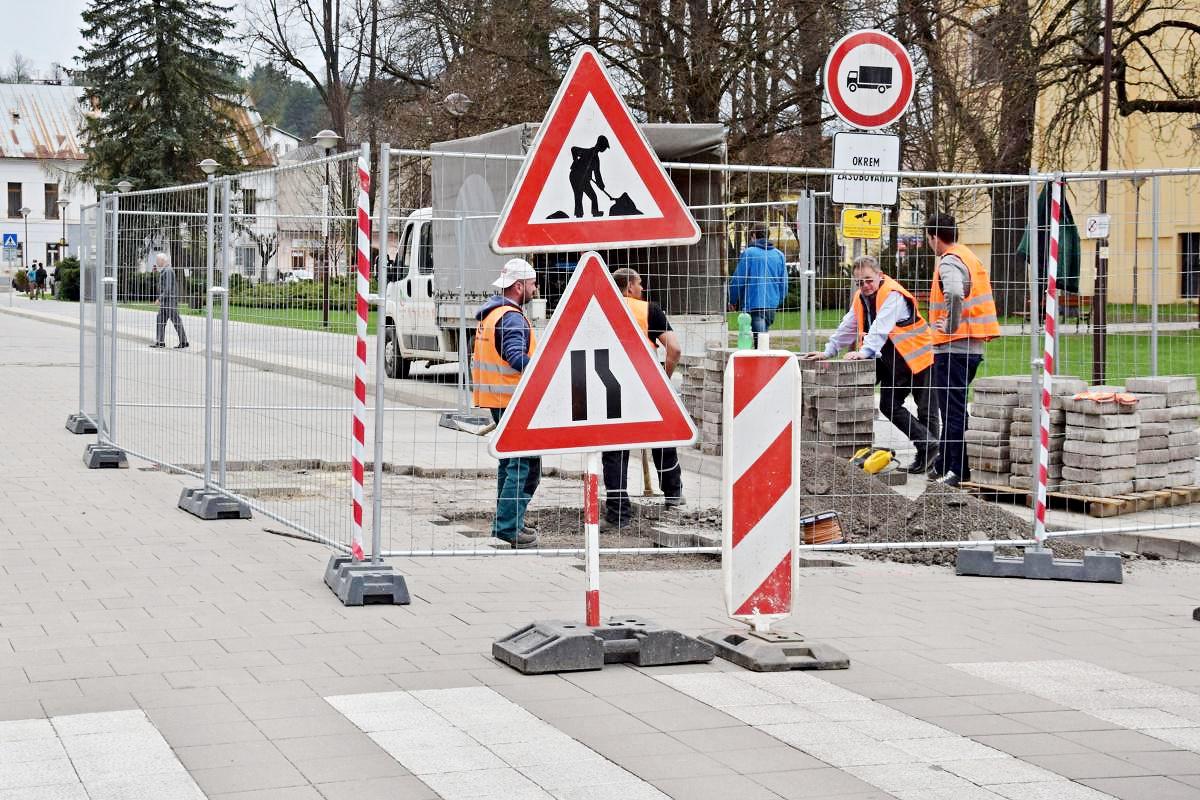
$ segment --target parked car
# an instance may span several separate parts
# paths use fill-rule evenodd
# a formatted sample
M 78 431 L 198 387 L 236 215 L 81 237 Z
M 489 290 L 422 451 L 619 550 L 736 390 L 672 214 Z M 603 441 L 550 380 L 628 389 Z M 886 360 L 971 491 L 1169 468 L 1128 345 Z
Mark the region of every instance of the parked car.
M 303 281 L 310 281 L 314 280 L 314 275 L 312 271 L 308 270 L 297 269 L 283 275 L 282 280 L 286 283 L 295 283 Z

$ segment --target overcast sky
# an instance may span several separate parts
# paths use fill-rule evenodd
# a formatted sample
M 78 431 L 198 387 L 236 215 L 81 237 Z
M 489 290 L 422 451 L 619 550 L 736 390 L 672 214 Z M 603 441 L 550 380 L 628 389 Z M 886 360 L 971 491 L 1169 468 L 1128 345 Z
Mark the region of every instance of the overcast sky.
M 81 44 L 82 12 L 88 0 L 0 0 L 0 5 L 6 9 L 0 28 L 0 72 L 9 72 L 14 51 L 18 52 L 33 63 L 34 72 L 40 77 L 48 77 L 51 64 L 55 62 L 72 67 Z M 236 3 L 235 20 L 241 22 L 240 1 Z M 230 52 L 239 56 L 244 56 L 230 47 Z

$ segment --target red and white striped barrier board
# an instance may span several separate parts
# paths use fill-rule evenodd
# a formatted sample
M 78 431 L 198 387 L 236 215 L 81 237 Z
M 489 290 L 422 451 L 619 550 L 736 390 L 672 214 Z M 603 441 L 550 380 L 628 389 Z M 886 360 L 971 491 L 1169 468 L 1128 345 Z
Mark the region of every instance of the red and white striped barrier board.
M 789 616 L 792 610 L 800 514 L 798 485 L 799 409 L 800 374 L 795 355 L 781 351 L 735 351 L 727 365 L 724 382 L 723 487 L 723 573 L 727 612 L 731 618 L 752 622 L 757 630 L 766 631 L 771 621 Z
M 351 551 L 356 561 L 363 559 L 363 523 L 364 485 L 366 397 L 367 367 L 366 363 L 369 304 L 368 300 L 370 276 L 369 270 L 370 230 L 369 197 L 370 177 L 366 154 L 360 154 L 357 167 L 360 188 L 357 209 L 356 349 L 354 369 L 353 432 L 352 441 L 352 505 L 353 521 Z
M 1063 181 L 1055 180 L 1052 184 L 1051 201 L 1049 254 L 1046 269 L 1047 280 L 1044 329 L 1044 344 L 1040 422 L 1038 445 L 1038 481 L 1035 508 L 1035 538 L 1039 545 L 1044 541 L 1046 534 L 1045 520 L 1046 514 L 1049 432 L 1053 375 L 1055 371 L 1056 306 L 1057 290 L 1056 284 L 1060 244 L 1060 231 Z
M 588 453 L 586 461 L 586 470 L 584 486 L 585 534 L 585 568 L 587 583 L 585 598 L 585 622 L 588 627 L 600 626 L 599 544 L 599 487 L 601 467 L 601 456 L 599 452 Z

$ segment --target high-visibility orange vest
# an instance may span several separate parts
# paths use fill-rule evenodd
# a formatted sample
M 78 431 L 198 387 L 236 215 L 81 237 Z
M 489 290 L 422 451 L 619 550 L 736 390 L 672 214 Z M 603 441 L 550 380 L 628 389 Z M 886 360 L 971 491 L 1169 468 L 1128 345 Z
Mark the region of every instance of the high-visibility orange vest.
M 877 311 L 892 292 L 897 292 L 907 300 L 912 311 L 910 323 L 894 326 L 888 337 L 896 351 L 903 357 L 912 374 L 917 375 L 932 365 L 933 361 L 931 329 L 919 312 L 916 299 L 901 283 L 884 274 L 874 297 L 866 298 L 867 302 L 873 302 Z M 858 348 L 862 347 L 866 333 L 869 328 L 862 305 L 861 289 L 854 293 L 852 302 L 858 328 Z
M 505 304 L 493 309 L 478 325 L 473 346 L 471 372 L 473 387 L 473 402 L 475 406 L 485 408 L 506 408 L 510 401 L 521 378 L 521 372 L 512 368 L 496 348 L 496 328 L 504 314 L 512 312 L 524 314 L 516 306 Z M 527 355 L 532 356 L 536 345 L 536 340 L 532 325 L 526 317 L 525 321 L 529 328 Z
M 984 341 L 999 337 L 1001 333 L 987 269 L 981 261 L 964 245 L 956 243 L 949 246 L 944 255 L 956 255 L 967 267 L 970 275 L 971 285 L 969 296 L 964 298 L 961 322 L 955 331 L 943 333 L 932 329 L 933 345 L 938 345 L 960 339 L 978 339 Z M 929 308 L 929 321 L 931 325 L 947 317 L 948 311 L 942 288 L 939 269 L 935 266 L 931 288 Z
M 626 304 L 630 309 L 635 321 L 651 343 L 652 348 L 658 347 L 649 337 L 648 310 L 649 302 L 625 296 L 623 298 Z

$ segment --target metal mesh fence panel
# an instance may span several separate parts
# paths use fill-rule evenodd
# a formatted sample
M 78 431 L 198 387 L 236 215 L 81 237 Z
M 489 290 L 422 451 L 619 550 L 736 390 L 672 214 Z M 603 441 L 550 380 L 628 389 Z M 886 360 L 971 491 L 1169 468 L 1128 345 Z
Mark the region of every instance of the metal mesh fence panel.
M 248 501 L 254 509 L 320 539 L 343 546 L 350 542 L 352 390 L 355 350 L 355 205 L 357 201 L 356 152 L 222 179 L 219 215 L 223 288 L 214 313 L 220 347 L 216 357 L 218 407 L 215 428 L 221 459 L 216 480 L 224 489 Z
M 164 466 L 195 475 L 201 474 L 204 449 L 204 385 L 206 341 L 197 317 L 204 312 L 204 295 L 193 288 L 202 285 L 206 268 L 207 190 L 204 184 L 112 195 L 109 202 L 115 206 L 106 235 L 113 260 L 109 263 L 109 308 L 110 334 L 115 327 L 115 359 L 109 379 L 114 381 L 116 442 L 127 453 Z
M 97 335 L 97 297 L 96 284 L 100 229 L 98 224 L 99 204 L 93 204 L 81 208 L 81 236 L 77 255 L 80 263 L 78 292 L 79 296 L 80 343 L 79 392 L 79 412 L 95 424 L 97 417 L 97 382 L 96 359 Z

